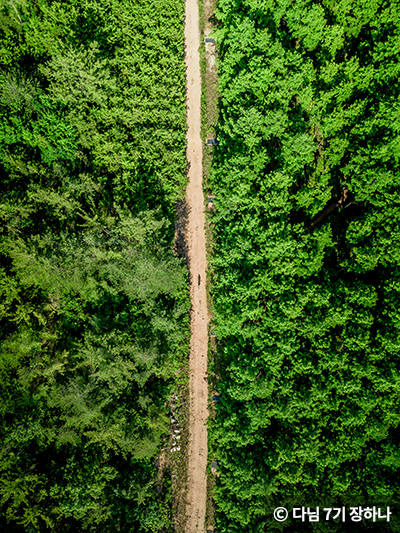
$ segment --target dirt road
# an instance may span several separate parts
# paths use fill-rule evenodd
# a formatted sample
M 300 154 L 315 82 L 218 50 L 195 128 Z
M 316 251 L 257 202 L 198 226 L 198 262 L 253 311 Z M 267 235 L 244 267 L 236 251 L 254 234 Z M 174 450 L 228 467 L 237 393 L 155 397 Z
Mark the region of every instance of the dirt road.
M 186 47 L 187 89 L 187 159 L 189 163 L 189 182 L 186 194 L 188 210 L 187 235 L 190 275 L 191 273 L 191 300 L 192 304 L 189 395 L 189 430 L 187 512 L 186 533 L 205 533 L 205 524 L 207 489 L 207 441 L 208 393 L 207 372 L 208 324 L 206 286 L 206 249 L 204 203 L 202 185 L 202 143 L 200 134 L 201 122 L 201 80 L 199 48 L 200 44 L 199 17 L 197 0 L 186 0 L 185 43 Z

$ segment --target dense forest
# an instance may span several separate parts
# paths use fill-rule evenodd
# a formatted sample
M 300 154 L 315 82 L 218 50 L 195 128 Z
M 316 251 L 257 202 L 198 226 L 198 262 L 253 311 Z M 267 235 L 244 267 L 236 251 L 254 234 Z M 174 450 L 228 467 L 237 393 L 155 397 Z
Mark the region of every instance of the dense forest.
M 188 354 L 189 304 L 187 266 L 172 250 L 176 200 L 183 196 L 186 183 L 185 130 L 184 4 L 177 0 L 1 0 L 0 7 L 0 429 L 0 529 L 5 532 L 149 532 L 170 530 L 170 486 L 166 477 L 160 487 L 155 461 L 168 428 L 168 400 L 174 388 L 179 361 Z
M 322 507 L 390 502 L 394 509 L 400 489 L 400 143 L 400 3 L 396 0 L 218 0 L 216 16 L 219 53 L 220 117 L 210 185 L 216 197 L 211 218 L 213 226 L 213 299 L 218 347 L 213 369 L 221 399 L 215 406 L 217 416 L 211 424 L 211 453 L 219 461 L 215 492 L 218 533 L 277 531 L 400 531 L 400 516 L 394 513 L 390 521 L 303 523 L 292 519 L 280 524 L 272 519 L 272 508 L 286 503 L 289 508 L 302 502 Z

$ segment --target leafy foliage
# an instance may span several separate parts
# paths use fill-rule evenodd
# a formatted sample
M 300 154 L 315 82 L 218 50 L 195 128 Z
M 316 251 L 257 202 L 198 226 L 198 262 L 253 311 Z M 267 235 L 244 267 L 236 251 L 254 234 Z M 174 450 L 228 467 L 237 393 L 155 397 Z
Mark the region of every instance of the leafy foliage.
M 373 498 L 395 496 L 399 490 L 399 296 L 399 127 L 399 93 L 397 52 L 400 40 L 397 2 L 320 1 L 248 0 L 218 0 L 220 59 L 219 70 L 221 98 L 218 148 L 214 156 L 213 191 L 217 197 L 212 218 L 215 226 L 214 285 L 215 322 L 220 344 L 215 370 L 222 399 L 211 429 L 212 450 L 218 458 L 221 473 L 215 493 L 219 514 L 217 529 L 222 532 L 275 530 L 284 527 L 271 520 L 270 503 L 302 498 L 320 505 L 332 498 L 350 505 L 352 497 L 363 496 L 371 506 Z M 309 225 L 344 186 L 352 193 L 352 199 L 323 219 L 312 232 Z M 300 531 L 304 525 L 286 523 L 287 531 Z
M 58 531 L 166 531 L 171 527 L 167 479 L 161 496 L 154 461 L 168 427 L 167 401 L 174 385 L 177 364 L 187 351 L 189 305 L 186 267 L 172 250 L 175 201 L 182 196 L 185 184 L 185 106 L 183 50 L 183 4 L 176 2 L 123 0 L 107 4 L 96 2 L 11 1 L 0 4 L 0 164 L 1 168 L 0 293 L 0 425 L 3 444 L 0 451 L 0 522 L 4 530 L 17 532 Z

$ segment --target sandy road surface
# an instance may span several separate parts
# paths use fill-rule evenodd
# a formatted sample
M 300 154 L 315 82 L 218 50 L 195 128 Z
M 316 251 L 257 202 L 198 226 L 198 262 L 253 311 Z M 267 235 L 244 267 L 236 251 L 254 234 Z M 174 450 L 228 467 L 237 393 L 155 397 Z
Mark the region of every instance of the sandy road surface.
M 208 324 L 206 290 L 206 251 L 204 203 L 202 185 L 202 143 L 200 135 L 201 121 L 201 81 L 199 48 L 200 44 L 199 17 L 197 0 L 186 0 L 185 43 L 186 47 L 187 89 L 187 159 L 189 163 L 189 182 L 186 195 L 188 209 L 187 238 L 191 284 L 191 300 L 192 304 L 189 397 L 190 397 L 189 412 L 188 477 L 186 533 L 203 533 L 205 529 L 207 486 L 206 470 L 207 466 L 207 443 L 208 391 L 207 374 Z

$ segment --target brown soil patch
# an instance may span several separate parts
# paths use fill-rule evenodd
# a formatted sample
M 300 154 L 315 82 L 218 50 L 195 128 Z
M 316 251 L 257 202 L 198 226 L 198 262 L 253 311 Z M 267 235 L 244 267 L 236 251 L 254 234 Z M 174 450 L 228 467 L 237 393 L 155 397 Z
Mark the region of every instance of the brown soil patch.
M 189 179 L 186 195 L 186 204 L 188 209 L 186 239 L 188 245 L 189 267 L 191 279 L 191 339 L 189 369 L 189 431 L 188 454 L 187 514 L 186 533 L 204 533 L 205 527 L 207 492 L 207 433 L 208 399 L 207 364 L 208 338 L 208 323 L 206 281 L 206 271 L 207 267 L 202 162 L 203 153 L 201 135 L 201 80 L 199 47 L 200 43 L 199 16 L 197 0 L 186 0 L 185 42 L 186 46 L 187 92 L 187 158 L 189 165 L 188 175 Z

